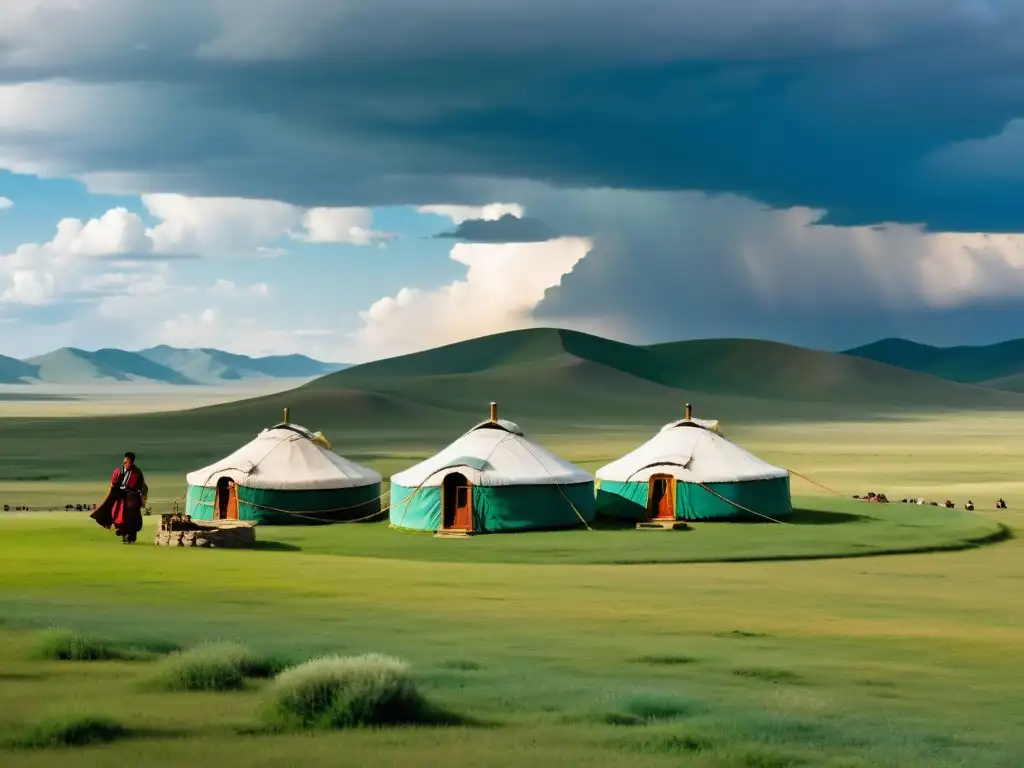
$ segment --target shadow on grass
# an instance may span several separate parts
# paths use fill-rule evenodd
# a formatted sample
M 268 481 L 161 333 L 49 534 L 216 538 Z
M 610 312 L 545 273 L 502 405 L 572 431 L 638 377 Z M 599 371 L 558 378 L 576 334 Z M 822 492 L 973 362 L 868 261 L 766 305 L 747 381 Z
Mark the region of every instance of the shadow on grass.
M 693 664 L 698 662 L 699 660 L 693 657 L 684 655 L 644 655 L 628 660 L 633 663 L 655 666 L 676 666 Z
M 440 663 L 441 667 L 448 670 L 465 671 L 478 671 L 483 669 L 483 665 L 474 661 L 466 659 L 448 659 Z
M 414 719 L 401 719 L 390 722 L 366 723 L 343 725 L 310 724 L 306 726 L 297 722 L 267 722 L 235 725 L 231 730 L 238 736 L 278 736 L 347 730 L 387 730 L 448 727 L 453 728 L 470 728 L 487 729 L 503 727 L 504 724 L 496 720 L 487 720 L 477 717 L 458 714 L 444 707 L 432 704 L 427 708 L 418 712 Z
M 702 702 L 670 695 L 646 694 L 620 701 L 609 708 L 570 714 L 562 718 L 562 722 L 566 724 L 588 723 L 627 727 L 633 727 L 676 722 L 708 713 L 707 708 Z
M 797 525 L 831 525 L 862 522 L 870 522 L 873 518 L 867 515 L 798 508 L 794 508 L 791 517 L 782 518 L 786 523 Z M 745 515 L 711 520 L 687 521 L 702 525 L 713 525 L 717 524 L 728 525 L 747 524 L 752 525 L 773 524 L 773 520 L 761 517 Z M 615 531 L 635 529 L 638 520 L 629 520 L 606 518 L 599 518 L 591 526 L 596 530 Z
M 0 681 L 20 682 L 29 681 L 37 681 L 46 679 L 50 676 L 40 673 L 0 672 Z
M 301 551 L 302 548 L 296 545 L 277 541 L 257 540 L 254 544 L 253 549 L 265 551 L 283 551 L 292 552 Z
M 747 667 L 734 669 L 732 673 L 736 676 L 756 680 L 767 683 L 782 684 L 798 684 L 804 682 L 803 678 L 796 673 L 789 670 L 764 667 Z
M 789 524 L 802 525 L 830 525 L 861 522 L 869 522 L 872 518 L 868 516 L 858 514 L 794 508 L 792 515 L 788 520 Z
M 55 718 L 32 724 L 26 724 L 15 728 L 14 732 L 0 744 L 11 749 L 31 750 L 46 749 L 77 749 L 131 739 L 154 739 L 181 738 L 188 735 L 185 731 L 134 727 L 125 725 L 117 720 L 101 715 L 78 714 Z
M 602 531 L 612 531 L 635 530 L 637 522 L 641 520 L 630 520 L 614 518 L 599 517 L 589 525 L 595 530 Z

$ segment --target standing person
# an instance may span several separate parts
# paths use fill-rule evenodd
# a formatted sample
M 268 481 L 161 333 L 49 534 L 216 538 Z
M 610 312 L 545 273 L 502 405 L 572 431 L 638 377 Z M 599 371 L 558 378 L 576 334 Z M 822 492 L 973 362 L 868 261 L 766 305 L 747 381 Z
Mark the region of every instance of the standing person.
M 142 471 L 135 464 L 135 453 L 126 452 L 121 466 L 115 469 L 111 477 L 111 486 L 106 498 L 89 517 L 108 530 L 113 525 L 116 534 L 126 543 L 134 543 L 143 526 L 142 511 L 148 491 Z

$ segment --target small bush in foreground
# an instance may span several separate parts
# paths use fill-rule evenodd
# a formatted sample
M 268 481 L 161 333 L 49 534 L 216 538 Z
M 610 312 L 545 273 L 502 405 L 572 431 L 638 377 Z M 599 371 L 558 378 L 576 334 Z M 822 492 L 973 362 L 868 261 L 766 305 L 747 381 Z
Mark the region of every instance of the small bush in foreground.
M 126 655 L 124 651 L 113 644 L 95 636 L 76 632 L 61 630 L 50 630 L 42 634 L 35 650 L 35 655 L 41 659 L 61 661 L 97 661 L 121 659 Z
M 32 654 L 37 658 L 55 661 L 109 661 L 113 660 L 132 661 L 146 660 L 176 650 L 173 646 L 166 644 L 141 643 L 137 644 L 117 643 L 89 634 L 68 630 L 55 629 L 42 632 Z
M 271 686 L 268 719 L 277 726 L 288 728 L 342 728 L 362 726 L 437 723 L 450 719 L 426 701 L 410 674 L 409 667 L 402 661 L 378 654 L 356 657 L 325 657 L 296 666 L 281 673 Z
M 80 747 L 111 742 L 128 736 L 130 731 L 115 720 L 97 715 L 75 715 L 47 721 L 25 728 L 10 740 L 10 746 L 24 749 Z
M 224 691 L 242 689 L 247 678 L 270 678 L 284 666 L 276 659 L 255 654 L 244 646 L 236 643 L 221 642 L 204 644 L 168 657 L 156 681 L 159 687 L 169 690 L 208 691 Z

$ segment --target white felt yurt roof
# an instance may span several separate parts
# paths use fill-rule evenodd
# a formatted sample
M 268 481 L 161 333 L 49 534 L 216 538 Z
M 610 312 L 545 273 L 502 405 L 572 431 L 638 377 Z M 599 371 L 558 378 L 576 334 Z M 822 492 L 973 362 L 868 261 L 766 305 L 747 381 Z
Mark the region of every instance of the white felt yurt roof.
M 406 488 L 435 487 L 442 485 L 445 476 L 453 471 L 463 474 L 471 484 L 479 486 L 548 485 L 566 485 L 594 481 L 591 475 L 528 439 L 515 423 L 505 420 L 480 423 L 435 455 L 391 478 L 392 483 Z
M 379 473 L 341 457 L 315 441 L 316 435 L 309 430 L 294 424 L 281 424 L 264 430 L 253 440 L 218 462 L 187 474 L 186 479 L 190 486 L 215 487 L 220 478 L 227 477 L 244 487 L 274 490 L 328 490 L 361 487 L 380 482 L 382 478 Z
M 724 436 L 719 420 L 711 420 L 694 418 L 683 419 L 668 423 L 661 428 L 662 432 L 673 428 L 677 426 L 687 424 L 700 426 L 711 431 Z
M 681 481 L 705 483 L 736 482 L 769 479 L 789 476 L 788 470 L 771 465 L 728 440 L 717 432 L 692 419 L 668 423 L 652 438 L 621 458 L 599 469 L 595 475 L 599 480 L 618 482 L 646 482 L 654 474 L 669 474 Z

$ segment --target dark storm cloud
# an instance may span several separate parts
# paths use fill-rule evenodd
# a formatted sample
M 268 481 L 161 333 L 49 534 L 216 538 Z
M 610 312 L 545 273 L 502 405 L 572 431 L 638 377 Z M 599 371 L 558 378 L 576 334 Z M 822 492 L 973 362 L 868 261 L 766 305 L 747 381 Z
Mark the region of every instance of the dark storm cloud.
M 1024 315 L 1024 255 L 1021 237 L 924 233 L 919 227 L 901 225 L 849 228 L 820 223 L 823 212 L 806 209 L 771 210 L 743 198 L 686 193 L 599 191 L 553 193 L 540 187 L 521 186 L 514 197 L 560 230 L 592 232 L 593 250 L 553 287 L 534 311 L 535 320 L 547 325 L 571 325 L 625 335 L 637 341 L 719 336 L 770 338 L 828 348 L 852 346 L 879 336 L 904 335 L 935 341 L 989 342 L 1018 332 Z
M 528 217 L 518 217 L 511 214 L 506 214 L 495 220 L 477 219 L 468 219 L 460 223 L 452 230 L 433 236 L 442 239 L 455 239 L 467 242 L 486 243 L 518 243 L 541 242 L 553 239 L 561 235 L 539 219 Z
M 760 0 L 562 0 L 442 0 L 413 4 L 396 0 L 249 0 L 85 1 L 72 8 L 38 0 L 0 18 L 0 80 L 11 84 L 59 77 L 116 87 L 82 100 L 53 130 L 26 130 L 28 105 L 0 101 L 0 157 L 17 167 L 80 174 L 109 189 L 268 197 L 306 205 L 426 204 L 440 200 L 481 204 L 488 179 L 535 180 L 563 186 L 737 193 L 779 207 L 805 205 L 826 210 L 828 223 L 922 222 L 937 230 L 1021 230 L 1024 171 L 993 178 L 968 161 L 977 141 L 998 136 L 1012 119 L 1023 116 L 1024 3 L 940 0 L 793 0 L 767 5 Z M 1022 145 L 995 143 L 990 168 Z

